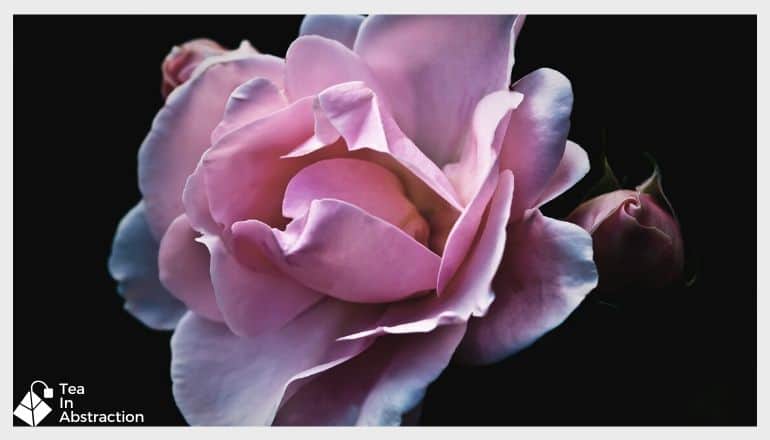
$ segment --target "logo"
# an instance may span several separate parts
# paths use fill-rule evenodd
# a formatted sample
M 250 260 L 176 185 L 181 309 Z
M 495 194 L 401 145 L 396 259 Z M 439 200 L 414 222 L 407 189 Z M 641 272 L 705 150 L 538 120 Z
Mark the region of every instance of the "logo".
M 13 414 L 26 423 L 31 426 L 37 426 L 45 417 L 49 415 L 52 410 L 48 404 L 35 393 L 34 388 L 36 384 L 42 384 L 43 388 L 43 398 L 48 399 L 53 398 L 53 388 L 49 388 L 47 384 L 40 380 L 35 380 L 30 386 L 29 390 L 15 409 Z

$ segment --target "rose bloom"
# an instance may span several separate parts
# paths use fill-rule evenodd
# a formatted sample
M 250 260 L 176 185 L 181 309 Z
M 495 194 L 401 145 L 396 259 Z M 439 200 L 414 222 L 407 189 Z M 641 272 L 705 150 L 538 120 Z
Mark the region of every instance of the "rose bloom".
M 173 393 L 184 418 L 193 425 L 301 424 L 305 425 L 400 424 L 418 408 L 427 387 L 452 360 L 476 364 L 492 363 L 520 350 L 562 322 L 598 282 L 590 235 L 577 225 L 546 217 L 538 209 L 585 176 L 590 166 L 584 150 L 567 139 L 573 97 L 568 79 L 552 69 L 535 70 L 510 86 L 515 42 L 524 18 L 497 16 L 307 16 L 284 59 L 259 53 L 247 43 L 230 52 L 207 40 L 196 40 L 173 50 L 163 65 L 163 91 L 170 92 L 139 152 L 139 184 L 144 199 L 120 221 L 109 266 L 129 311 L 152 328 L 175 329 L 171 340 Z

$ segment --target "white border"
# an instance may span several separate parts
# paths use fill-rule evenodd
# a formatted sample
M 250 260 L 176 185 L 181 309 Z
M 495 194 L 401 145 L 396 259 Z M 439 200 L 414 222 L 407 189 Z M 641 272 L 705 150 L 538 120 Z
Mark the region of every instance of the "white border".
M 2 69 L 4 114 L 0 128 L 5 140 L 0 153 L 0 207 L 0 231 L 2 238 L 0 249 L 0 277 L 5 309 L 0 351 L 6 354 L 0 388 L 0 411 L 6 414 L 10 438 L 46 437 L 87 439 L 120 438 L 134 439 L 138 434 L 176 438 L 209 438 L 214 435 L 230 438 L 302 438 L 308 436 L 360 440 L 362 436 L 373 439 L 399 437 L 424 439 L 425 435 L 463 438 L 479 435 L 489 438 L 536 438 L 637 439 L 691 437 L 701 439 L 770 438 L 768 406 L 768 381 L 765 372 L 769 371 L 767 343 L 768 324 L 760 319 L 760 315 L 768 316 L 768 279 L 760 275 L 770 267 L 769 238 L 765 228 L 757 227 L 758 311 L 758 428 L 566 428 L 562 427 L 542 428 L 513 427 L 491 428 L 326 428 L 322 429 L 284 428 L 102 428 L 98 427 L 80 428 L 64 427 L 12 428 L 11 392 L 12 374 L 11 346 L 13 274 L 13 157 L 12 13 L 65 13 L 72 14 L 151 13 L 186 14 L 343 12 L 418 13 L 498 13 L 502 12 L 606 14 L 662 13 L 667 14 L 712 14 L 731 13 L 758 14 L 757 78 L 765 78 L 769 71 L 767 66 L 769 2 L 737 0 L 723 1 L 703 0 L 696 2 L 675 0 L 615 1 L 584 0 L 576 1 L 511 0 L 505 1 L 475 0 L 447 0 L 418 4 L 413 0 L 340 0 L 319 2 L 288 0 L 278 2 L 218 0 L 206 2 L 187 0 L 162 1 L 156 0 L 111 1 L 87 0 L 26 0 L 5 0 L 3 4 L 6 42 L 1 47 L 3 60 L 7 60 L 6 68 Z M 758 184 L 757 201 L 758 226 L 770 224 L 767 196 L 770 192 L 770 155 L 768 151 L 766 130 L 761 121 L 768 122 L 768 88 L 761 79 L 758 84 L 757 124 L 758 130 L 757 167 Z M 736 215 L 743 215 L 737 205 L 750 202 L 742 199 L 741 189 L 732 189 L 726 194 L 715 194 L 714 209 L 734 209 Z M 703 183 L 703 191 L 712 191 L 719 184 L 719 170 L 714 170 L 714 181 Z M 730 85 L 714 84 L 728 94 Z M 728 203 L 721 199 L 732 195 L 737 203 Z M 751 157 L 745 157 L 747 168 L 751 163 Z M 730 292 L 725 292 L 725 300 L 729 301 Z M 734 231 L 713 231 L 728 234 Z M 468 405 L 473 402 L 457 402 Z

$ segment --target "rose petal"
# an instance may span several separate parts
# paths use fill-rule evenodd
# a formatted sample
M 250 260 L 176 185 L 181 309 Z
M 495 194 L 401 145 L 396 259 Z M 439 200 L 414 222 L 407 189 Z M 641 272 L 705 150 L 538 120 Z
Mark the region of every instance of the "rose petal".
M 320 199 L 312 202 L 305 216 L 292 221 L 284 231 L 270 228 L 260 221 L 252 220 L 235 223 L 232 227 L 232 237 L 236 252 L 248 253 L 250 249 L 260 249 L 270 261 L 296 280 L 313 289 L 343 300 L 365 303 L 372 303 L 397 301 L 434 288 L 440 262 L 438 256 L 398 228 L 348 203 L 332 199 Z
M 323 296 L 288 277 L 274 266 L 260 253 L 256 252 L 249 255 L 248 268 L 233 257 L 218 237 L 205 236 L 202 240 L 209 249 L 211 256 L 211 278 L 214 288 L 216 300 L 226 323 L 235 334 L 244 337 L 258 335 L 265 332 L 277 330 L 314 304 L 321 300 Z
M 211 135 L 211 143 L 215 144 L 225 135 L 251 122 L 283 108 L 289 104 L 278 87 L 268 79 L 257 77 L 243 83 L 231 93 L 227 102 L 222 120 L 213 131 Z
M 603 194 L 587 202 L 580 205 L 568 216 L 567 221 L 577 224 L 587 231 L 592 234 L 600 224 L 617 210 L 621 208 L 624 203 L 638 201 L 638 196 L 636 192 L 631 190 L 618 190 L 612 192 Z
M 299 36 L 310 35 L 317 35 L 337 41 L 352 49 L 359 27 L 365 18 L 360 15 L 344 15 L 325 14 L 321 15 L 306 15 L 301 22 Z
M 247 219 L 257 219 L 274 226 L 284 226 L 286 221 L 281 212 L 283 190 L 291 178 L 301 169 L 315 160 L 310 158 L 282 159 L 279 158 L 313 134 L 312 99 L 308 98 L 297 102 L 269 116 L 255 121 L 225 136 L 205 154 L 202 160 L 203 181 L 212 220 L 218 224 L 227 228 L 234 222 Z M 191 193 L 190 200 L 198 200 L 198 207 L 203 200 L 202 196 L 195 197 Z M 193 182 L 200 190 L 200 181 Z
M 511 114 L 506 134 L 502 146 L 500 164 L 502 169 L 510 169 L 516 178 L 516 196 L 513 203 L 511 221 L 517 220 L 525 210 L 534 206 L 544 191 L 548 183 L 556 171 L 563 156 L 570 124 L 569 118 L 571 111 L 573 98 L 569 80 L 557 71 L 551 69 L 543 68 L 530 73 L 515 84 L 512 89 L 525 95 L 523 101 Z
M 316 98 L 316 133 L 311 139 L 284 157 L 291 158 L 303 157 L 336 147 L 340 142 L 330 144 L 335 137 L 328 134 L 332 132 L 344 139 L 344 147 L 351 152 L 344 155 L 378 163 L 397 175 L 404 184 L 409 198 L 430 224 L 431 234 L 430 248 L 436 252 L 441 253 L 448 234 L 462 208 L 451 184 L 444 173 L 433 163 L 403 134 L 384 108 L 380 105 L 376 95 L 360 81 L 329 87 Z M 323 127 L 325 139 L 319 139 L 318 126 Z
M 528 346 L 544 334 L 563 322 L 597 284 L 598 276 L 593 260 L 591 237 L 587 232 L 573 224 L 545 217 L 537 210 L 529 210 L 520 221 L 510 225 L 504 256 L 493 284 L 495 299 L 485 317 L 469 321 L 468 331 L 458 351 L 458 358 L 464 362 L 484 364 L 495 362 Z
M 118 291 L 126 300 L 125 307 L 130 313 L 148 327 L 164 330 L 173 329 L 186 310 L 185 305 L 169 293 L 160 282 L 158 275 L 158 245 L 151 233 L 145 217 L 144 202 L 140 202 L 128 212 L 119 224 L 113 242 L 108 264 L 110 274 L 118 283 Z
M 341 158 L 321 161 L 302 169 L 289 183 L 286 189 L 283 205 L 283 216 L 296 219 L 303 216 L 308 210 L 313 200 L 327 198 L 341 200 L 354 205 L 398 227 L 421 243 L 427 243 L 430 228 L 404 193 L 404 188 L 396 176 L 382 166 L 364 160 Z
M 171 339 L 172 358 L 171 373 L 175 401 L 186 421 L 192 425 L 266 425 L 272 422 L 287 385 L 290 381 L 322 372 L 358 354 L 370 345 L 371 341 L 334 342 L 336 338 L 350 329 L 375 317 L 379 309 L 338 301 L 327 297 L 279 330 L 244 339 L 231 333 L 227 326 L 200 318 L 190 312 L 183 317 Z
M 465 324 L 443 327 L 427 334 L 403 335 L 391 335 L 378 338 L 374 344 L 363 353 L 350 360 L 309 379 L 296 393 L 281 406 L 275 421 L 279 425 L 401 425 L 402 416 L 420 403 L 428 385 L 436 379 L 447 365 L 465 330 Z
M 144 197 L 147 220 L 155 237 L 159 240 L 170 223 L 183 212 L 182 193 L 187 178 L 193 171 L 204 150 L 210 146 L 210 133 L 221 120 L 227 98 L 238 85 L 256 76 L 274 77 L 271 71 L 282 69 L 283 60 L 266 55 L 252 54 L 251 55 L 209 57 L 199 65 L 191 79 L 173 91 L 154 120 L 152 126 L 139 151 L 139 186 Z
M 511 111 L 515 109 L 522 100 L 523 96 L 516 92 L 501 91 L 493 93 L 483 98 L 476 107 L 473 120 L 473 134 L 460 162 L 446 165 L 444 169 L 464 199 L 470 201 L 450 232 L 443 255 L 437 286 L 438 293 L 442 294 L 451 279 L 465 258 L 476 235 L 482 217 L 497 185 L 497 177 L 499 173 L 499 150 Z
M 511 112 L 517 108 L 524 98 L 522 94 L 505 90 L 491 93 L 480 100 L 474 111 L 471 128 L 471 133 L 462 152 L 462 156 L 459 162 L 447 164 L 443 168 L 463 202 L 468 203 L 475 197 L 493 165 L 499 156 L 503 138 L 506 132 Z
M 550 179 L 547 185 L 534 205 L 534 207 L 539 207 L 554 199 L 569 189 L 582 179 L 590 170 L 590 163 L 587 153 L 577 144 L 568 140 L 561 160 L 556 170 Z
M 313 96 L 333 85 L 353 81 L 362 81 L 376 90 L 378 86 L 367 65 L 360 59 L 358 55 L 339 42 L 314 35 L 301 37 L 295 40 L 287 50 L 286 59 L 286 75 L 285 79 L 287 96 L 293 101 L 309 96 Z
M 451 281 L 444 294 L 395 303 L 389 306 L 377 325 L 346 336 L 344 340 L 361 338 L 379 334 L 389 333 L 393 334 L 429 332 L 442 325 L 462 323 L 466 321 L 472 316 L 483 316 L 495 297 L 490 286 L 502 257 L 506 239 L 506 225 L 509 218 L 511 201 L 513 193 L 513 177 L 509 170 L 500 174 L 498 183 L 474 245 L 464 263 Z
M 195 241 L 200 234 L 192 229 L 186 215 L 182 214 L 170 225 L 161 241 L 158 258 L 159 276 L 162 283 L 173 295 L 184 303 L 189 309 L 205 318 L 221 322 L 223 318 L 217 304 L 209 272 L 210 262 L 209 253 L 205 246 Z
M 513 64 L 513 47 L 516 36 L 514 26 L 516 17 L 499 15 L 487 16 L 476 15 L 416 16 L 391 15 L 367 17 L 361 26 L 354 49 L 371 68 L 387 96 L 391 97 L 393 113 L 398 124 L 423 152 L 440 166 L 458 160 L 474 107 L 479 100 L 490 92 L 507 89 Z

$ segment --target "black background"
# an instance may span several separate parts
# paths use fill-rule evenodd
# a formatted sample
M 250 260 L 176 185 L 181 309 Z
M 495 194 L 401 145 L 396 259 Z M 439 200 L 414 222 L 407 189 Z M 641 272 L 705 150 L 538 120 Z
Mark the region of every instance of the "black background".
M 594 166 L 590 175 L 548 211 L 552 216 L 567 213 L 599 176 L 598 158 L 605 151 L 617 173 L 631 186 L 642 181 L 649 169 L 641 153 L 650 151 L 663 168 L 665 188 L 678 213 L 688 247 L 688 262 L 699 271 L 695 285 L 605 298 L 592 294 L 564 324 L 528 349 L 494 366 L 479 368 L 452 366 L 427 391 L 421 423 L 431 425 L 756 425 L 756 18 L 752 16 L 530 16 L 517 43 L 514 80 L 538 67 L 553 67 L 572 80 L 575 100 L 570 137 L 589 151 Z M 301 16 L 59 16 L 15 16 L 14 21 L 14 260 L 13 333 L 14 407 L 33 379 L 86 385 L 87 396 L 77 401 L 80 410 L 144 412 L 147 425 L 184 424 L 171 395 L 169 333 L 149 330 L 125 312 L 105 266 L 117 221 L 141 198 L 136 183 L 136 153 L 160 105 L 160 63 L 171 47 L 194 37 L 209 37 L 231 47 L 247 38 L 261 51 L 282 56 L 298 29 Z M 51 416 L 42 425 L 56 423 Z

